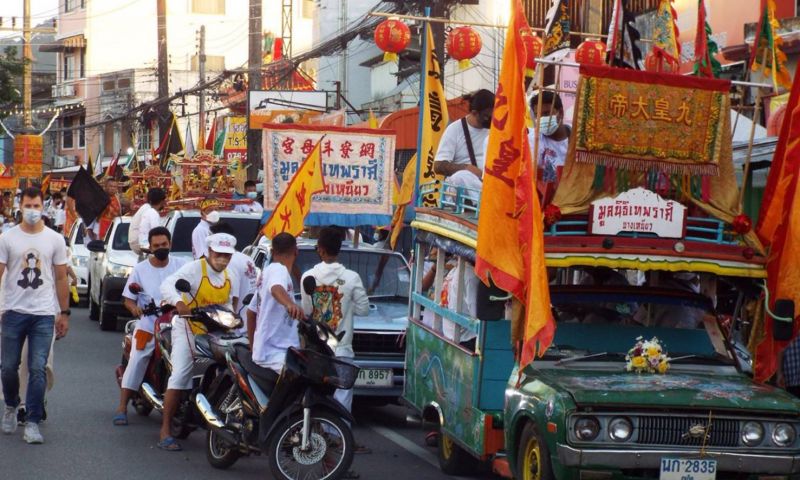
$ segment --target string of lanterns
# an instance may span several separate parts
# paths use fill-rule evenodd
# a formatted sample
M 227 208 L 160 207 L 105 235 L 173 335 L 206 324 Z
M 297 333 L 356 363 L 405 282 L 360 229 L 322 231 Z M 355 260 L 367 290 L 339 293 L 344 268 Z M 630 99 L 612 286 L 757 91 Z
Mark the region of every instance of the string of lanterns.
M 84 107 L 84 102 L 57 107 L 29 109 L 32 114 L 49 113 L 58 113 L 65 111 L 80 109 Z M 0 115 L 22 115 L 26 110 L 22 107 L 15 107 L 8 109 L 0 110 Z

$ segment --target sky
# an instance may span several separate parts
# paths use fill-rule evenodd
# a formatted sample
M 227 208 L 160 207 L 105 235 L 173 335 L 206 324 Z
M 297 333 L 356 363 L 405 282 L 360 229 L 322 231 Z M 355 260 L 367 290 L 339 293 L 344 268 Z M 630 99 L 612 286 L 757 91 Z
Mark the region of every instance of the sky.
M 32 19 L 31 23 L 34 26 L 43 21 L 56 16 L 58 12 L 59 0 L 31 0 Z M 17 26 L 21 27 L 23 12 L 23 0 L 0 0 L 0 17 L 3 17 L 3 26 L 10 26 L 11 21 L 10 17 L 18 17 Z M 16 32 L 0 32 L 0 37 L 4 37 L 18 35 Z

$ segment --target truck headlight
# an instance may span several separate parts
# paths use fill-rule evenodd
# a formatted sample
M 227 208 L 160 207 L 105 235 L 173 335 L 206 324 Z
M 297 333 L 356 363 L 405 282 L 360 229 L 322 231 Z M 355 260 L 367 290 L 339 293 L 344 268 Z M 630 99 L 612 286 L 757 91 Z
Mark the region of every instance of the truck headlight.
M 774 444 L 780 447 L 786 447 L 794 443 L 797 435 L 796 430 L 792 425 L 785 423 L 779 423 L 774 427 L 772 434 L 772 440 Z
M 132 267 L 124 265 L 113 263 L 108 263 L 108 270 L 110 275 L 116 277 L 129 277 L 132 271 Z
M 576 422 L 574 428 L 574 433 L 579 440 L 586 441 L 594 440 L 598 436 L 600 429 L 599 421 L 594 417 L 581 417 Z
M 615 441 L 622 442 L 629 440 L 633 432 L 633 425 L 629 419 L 622 417 L 617 417 L 612 419 L 608 428 L 610 438 Z
M 764 428 L 761 423 L 753 421 L 747 421 L 742 428 L 741 436 L 742 442 L 747 446 L 754 446 L 758 445 L 762 442 L 764 435 Z

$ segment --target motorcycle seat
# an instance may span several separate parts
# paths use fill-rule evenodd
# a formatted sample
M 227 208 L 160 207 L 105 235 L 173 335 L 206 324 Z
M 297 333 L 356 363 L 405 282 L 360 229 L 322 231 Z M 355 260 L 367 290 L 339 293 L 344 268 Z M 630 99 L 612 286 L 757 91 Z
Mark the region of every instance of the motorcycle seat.
M 236 346 L 236 351 L 238 359 L 243 368 L 249 373 L 267 397 L 271 394 L 279 378 L 279 374 L 268 368 L 262 367 L 253 362 L 250 350 L 242 346 Z

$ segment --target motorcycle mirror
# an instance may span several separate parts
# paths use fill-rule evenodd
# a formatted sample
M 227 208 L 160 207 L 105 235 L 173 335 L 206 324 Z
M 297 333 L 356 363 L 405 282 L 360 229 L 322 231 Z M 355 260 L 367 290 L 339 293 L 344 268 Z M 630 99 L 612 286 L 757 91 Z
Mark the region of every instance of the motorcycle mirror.
M 130 292 L 135 295 L 136 295 L 140 294 L 143 290 L 141 286 L 137 283 L 133 283 L 128 287 Z
M 250 304 L 253 297 L 253 293 L 246 295 L 243 300 L 242 305 L 245 306 Z
M 187 280 L 183 279 L 179 279 L 175 284 L 175 288 L 180 292 L 183 293 L 187 293 L 187 294 L 191 292 L 191 285 Z
M 303 281 L 303 288 L 305 293 L 309 295 L 313 294 L 316 288 L 316 281 L 314 276 L 308 275 Z

